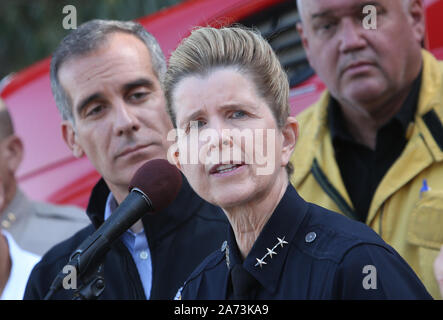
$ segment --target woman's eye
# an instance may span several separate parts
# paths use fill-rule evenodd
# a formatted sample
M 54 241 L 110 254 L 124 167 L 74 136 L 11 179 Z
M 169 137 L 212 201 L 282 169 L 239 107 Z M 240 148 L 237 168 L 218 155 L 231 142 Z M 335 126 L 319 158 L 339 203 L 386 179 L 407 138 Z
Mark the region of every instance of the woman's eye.
M 202 127 L 206 124 L 206 122 L 202 120 L 193 120 L 195 121 L 191 121 L 188 126 L 188 129 L 200 129 Z
M 243 111 L 236 111 L 232 113 L 231 118 L 236 119 L 242 118 L 247 115 L 246 114 L 244 111 Z

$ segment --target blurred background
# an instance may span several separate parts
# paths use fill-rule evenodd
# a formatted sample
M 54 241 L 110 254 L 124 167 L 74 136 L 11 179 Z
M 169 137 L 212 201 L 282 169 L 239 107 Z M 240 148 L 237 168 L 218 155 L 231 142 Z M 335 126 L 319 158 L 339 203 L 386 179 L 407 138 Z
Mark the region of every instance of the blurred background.
M 179 0 L 112 0 L 98 1 L 76 0 L 0 0 L 0 79 L 12 73 L 20 70 L 50 55 L 60 41 L 69 31 L 62 28 L 62 21 L 66 15 L 61 12 L 66 5 L 73 5 L 77 10 L 77 25 L 94 18 L 126 20 L 132 20 L 169 7 L 183 1 Z

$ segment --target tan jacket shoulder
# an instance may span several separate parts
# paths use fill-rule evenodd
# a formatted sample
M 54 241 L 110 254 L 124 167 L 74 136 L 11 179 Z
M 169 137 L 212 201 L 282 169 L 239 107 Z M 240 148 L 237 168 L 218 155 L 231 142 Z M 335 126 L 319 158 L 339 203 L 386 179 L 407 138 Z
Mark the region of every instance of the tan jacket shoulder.
M 2 227 L 10 233 L 14 238 L 19 246 L 23 249 L 39 255 L 42 255 L 54 245 L 66 239 L 89 224 L 90 222 L 84 210 L 75 206 L 54 205 L 49 203 L 35 202 L 30 199 L 19 189 L 16 195 L 11 203 L 2 215 Z

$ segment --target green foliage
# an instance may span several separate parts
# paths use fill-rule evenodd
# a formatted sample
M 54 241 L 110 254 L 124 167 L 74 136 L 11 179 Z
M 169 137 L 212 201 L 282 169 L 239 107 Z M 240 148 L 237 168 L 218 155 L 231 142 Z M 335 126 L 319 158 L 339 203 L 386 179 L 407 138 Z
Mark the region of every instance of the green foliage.
M 133 20 L 180 2 L 180 0 L 96 0 L 92 1 L 82 0 L 0 0 L 0 80 L 10 73 L 19 71 L 37 61 L 50 56 L 60 41 L 70 30 L 64 30 L 62 25 L 63 19 L 66 15 L 62 13 L 63 6 L 74 5 L 77 11 L 77 25 L 95 18 L 125 20 Z

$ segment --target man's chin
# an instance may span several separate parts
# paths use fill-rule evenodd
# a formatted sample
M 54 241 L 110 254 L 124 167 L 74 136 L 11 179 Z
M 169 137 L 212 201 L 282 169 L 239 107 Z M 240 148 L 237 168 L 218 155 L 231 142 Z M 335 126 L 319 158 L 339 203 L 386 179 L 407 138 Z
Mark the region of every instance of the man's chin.
M 132 161 L 128 162 L 129 163 L 119 165 L 119 166 L 120 167 L 115 169 L 115 173 L 119 175 L 120 179 L 118 180 L 122 181 L 122 180 L 130 182 L 132 178 L 135 174 L 139 168 L 147 162 L 156 159 L 163 159 L 159 154 L 159 156 L 147 157 L 140 158 L 136 159 L 132 159 Z
M 131 171 L 135 172 L 139 167 L 148 161 L 159 158 L 164 158 L 163 154 L 157 150 L 153 148 L 145 148 L 145 149 L 138 151 L 126 156 L 121 158 L 115 163 L 119 167 L 115 170 Z
M 146 159 L 126 166 L 119 166 L 119 168 L 115 168 L 115 170 L 113 173 L 113 178 L 107 180 L 111 181 L 114 181 L 116 185 L 125 186 L 126 189 L 128 185 L 129 187 L 130 182 L 137 171 L 144 163 L 149 160 Z
M 349 101 L 354 104 L 364 104 L 373 103 L 378 100 L 378 98 L 382 96 L 385 91 L 380 85 L 376 84 L 377 85 L 371 84 L 355 84 L 347 87 L 344 96 L 346 101 Z

